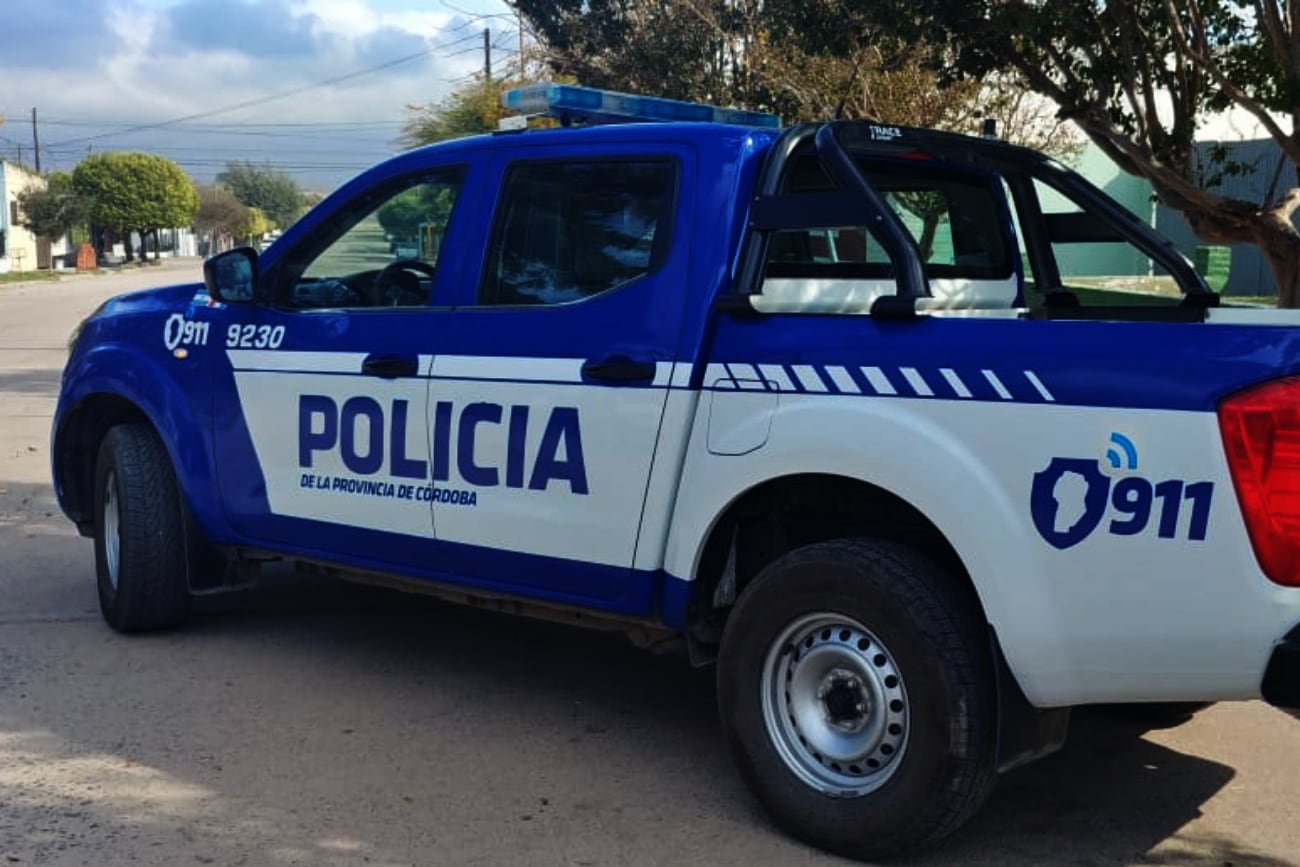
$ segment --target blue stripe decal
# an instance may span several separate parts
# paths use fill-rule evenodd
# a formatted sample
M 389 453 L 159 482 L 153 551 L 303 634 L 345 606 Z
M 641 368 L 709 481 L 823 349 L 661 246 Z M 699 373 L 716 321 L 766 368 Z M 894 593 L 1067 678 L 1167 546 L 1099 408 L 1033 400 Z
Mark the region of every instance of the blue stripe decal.
M 693 364 L 692 382 L 701 382 L 704 390 L 764 390 L 843 397 L 893 397 L 921 400 L 1213 411 L 1224 396 L 1267 380 L 1300 373 L 1300 328 L 1176 323 L 1099 322 L 928 318 L 908 323 L 877 323 L 864 317 L 776 316 L 742 326 L 724 317 L 708 356 L 720 360 L 707 363 L 684 358 L 678 364 Z M 665 381 L 618 384 L 505 377 L 446 377 L 435 374 L 427 378 L 500 383 L 688 390 Z M 363 376 L 359 371 L 265 370 L 269 373 Z M 529 355 L 510 359 L 527 365 Z M 253 373 L 258 367 L 236 369 Z
M 859 316 L 773 315 L 754 322 L 722 318 L 708 355 L 722 361 L 782 367 L 798 394 L 812 391 L 791 375 L 797 366 L 805 377 L 812 370 L 827 386 L 825 394 L 843 397 L 894 397 L 919 400 L 1213 411 L 1224 396 L 1275 377 L 1300 374 L 1300 328 L 1214 324 L 926 317 L 910 322 L 882 322 Z M 852 394 L 840 384 L 855 383 L 862 395 Z

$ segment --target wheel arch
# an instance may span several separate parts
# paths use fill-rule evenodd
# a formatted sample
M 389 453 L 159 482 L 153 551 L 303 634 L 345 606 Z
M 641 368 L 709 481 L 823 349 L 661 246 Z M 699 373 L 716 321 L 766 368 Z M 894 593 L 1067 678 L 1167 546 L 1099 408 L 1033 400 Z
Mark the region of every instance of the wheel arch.
M 735 494 L 713 521 L 697 550 L 688 599 L 687 627 L 707 619 L 708 612 L 727 609 L 764 566 L 793 548 L 837 538 L 866 535 L 893 539 L 913 546 L 942 563 L 955 578 L 955 584 L 986 617 L 980 595 L 964 562 L 943 531 L 910 502 L 880 486 L 853 477 L 808 471 L 764 479 Z
M 211 538 L 222 526 L 220 508 L 207 437 L 190 401 L 177 384 L 146 357 L 112 346 L 89 353 L 72 380 L 65 383 L 52 433 L 51 452 L 52 473 L 59 505 L 83 535 L 88 533 L 93 516 L 93 476 L 100 443 L 112 426 L 129 423 L 148 423 L 158 435 L 175 469 L 180 492 L 195 522 Z
M 153 422 L 136 403 L 118 394 L 110 393 L 92 393 L 85 397 L 61 417 L 55 433 L 52 456 L 56 493 L 64 512 L 77 526 L 82 535 L 89 535 L 93 520 L 94 475 L 100 444 L 110 429 L 120 424 L 145 423 L 157 429 Z

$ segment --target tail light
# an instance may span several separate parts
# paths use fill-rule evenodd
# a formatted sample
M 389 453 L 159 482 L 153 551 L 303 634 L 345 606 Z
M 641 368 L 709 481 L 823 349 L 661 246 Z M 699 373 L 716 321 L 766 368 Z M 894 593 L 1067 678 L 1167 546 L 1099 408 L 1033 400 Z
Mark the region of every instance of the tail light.
M 1256 556 L 1264 573 L 1275 583 L 1300 587 L 1300 377 L 1289 377 L 1264 384 L 1228 397 L 1220 404 L 1218 415 L 1227 458 L 1238 500 Z

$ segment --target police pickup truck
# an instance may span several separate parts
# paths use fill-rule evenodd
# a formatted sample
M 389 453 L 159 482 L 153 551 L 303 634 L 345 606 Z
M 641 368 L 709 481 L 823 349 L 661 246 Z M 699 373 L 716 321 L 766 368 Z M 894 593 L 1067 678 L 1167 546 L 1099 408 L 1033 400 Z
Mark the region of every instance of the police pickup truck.
M 853 121 L 780 127 L 774 117 L 566 86 L 536 85 L 506 95 L 510 108 L 559 118 L 561 128 L 512 130 L 405 152 L 347 182 L 264 252 L 236 248 L 206 262 L 204 281 L 114 298 L 79 326 L 67 365 L 53 431 L 53 473 L 62 510 L 94 544 L 99 598 L 108 624 L 126 632 L 179 625 L 193 596 L 241 585 L 270 558 L 482 605 L 626 630 L 642 644 L 682 647 L 695 663 L 716 662 L 720 715 L 742 774 L 779 824 L 810 843 L 861 859 L 894 856 L 941 837 L 974 815 L 999 772 L 1058 748 L 1075 704 L 1253 699 L 1300 707 L 1300 318 L 1290 311 L 1227 307 L 1168 242 L 1080 177 L 1043 155 L 996 141 Z M 1067 273 L 1118 251 L 1180 292 L 1137 294 Z

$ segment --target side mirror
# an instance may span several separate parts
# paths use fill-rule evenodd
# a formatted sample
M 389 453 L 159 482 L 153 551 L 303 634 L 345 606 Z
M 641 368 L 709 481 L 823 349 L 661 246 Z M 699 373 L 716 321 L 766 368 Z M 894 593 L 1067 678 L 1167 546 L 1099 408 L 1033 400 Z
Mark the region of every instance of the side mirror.
M 250 247 L 240 247 L 219 254 L 206 260 L 203 266 L 204 281 L 208 295 L 215 300 L 227 303 L 248 303 L 255 300 L 258 277 L 258 253 Z

